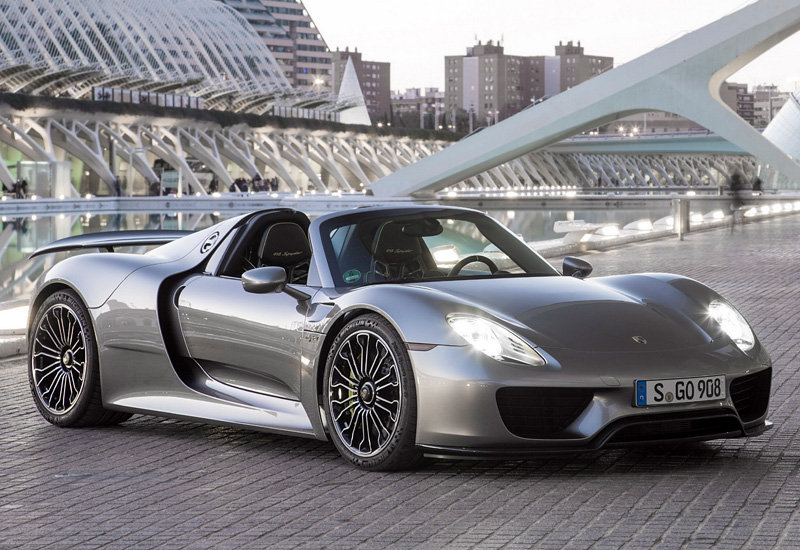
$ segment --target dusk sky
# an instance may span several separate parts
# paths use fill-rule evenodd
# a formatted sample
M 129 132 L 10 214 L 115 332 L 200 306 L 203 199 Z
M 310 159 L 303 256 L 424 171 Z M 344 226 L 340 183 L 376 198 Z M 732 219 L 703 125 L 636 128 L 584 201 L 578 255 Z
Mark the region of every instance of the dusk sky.
M 559 41 L 580 40 L 586 54 L 614 57 L 616 65 L 632 60 L 686 33 L 697 29 L 749 4 L 752 0 L 492 0 L 402 0 L 390 2 L 371 0 L 304 0 L 305 5 L 331 50 L 357 47 L 367 60 L 391 62 L 391 84 L 393 91 L 414 87 L 444 87 L 444 55 L 464 55 L 465 48 L 474 44 L 476 37 L 483 42 L 502 39 L 507 55 L 554 55 L 554 47 Z M 754 85 L 775 83 L 781 90 L 792 91 L 800 82 L 800 34 L 787 39 L 728 80 Z

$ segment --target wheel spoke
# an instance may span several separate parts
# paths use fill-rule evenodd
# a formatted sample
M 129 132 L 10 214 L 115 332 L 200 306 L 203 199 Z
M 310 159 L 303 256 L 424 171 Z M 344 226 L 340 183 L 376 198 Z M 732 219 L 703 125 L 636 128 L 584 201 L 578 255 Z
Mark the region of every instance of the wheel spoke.
M 379 392 L 385 388 L 396 387 L 399 385 L 397 381 L 395 381 L 383 385 L 381 386 L 377 386 L 375 390 Z
M 360 349 L 359 365 L 359 369 L 356 373 L 361 377 L 366 376 L 366 370 L 365 366 L 368 354 L 368 345 L 369 341 L 367 335 L 363 335 L 362 334 L 363 338 L 357 338 L 356 341 Z M 367 341 L 367 345 L 364 345 L 363 341 L 365 338 Z
M 49 357 L 53 359 L 60 360 L 60 355 L 59 351 L 43 344 L 38 338 L 36 341 L 36 346 L 44 349 L 44 351 L 35 352 L 35 356 L 43 355 Z
M 80 378 L 82 381 L 82 374 L 84 371 L 84 367 L 85 363 L 84 362 L 74 361 L 72 366 L 70 368 L 71 371 L 77 374 Z
M 389 432 L 381 421 L 379 416 L 374 410 L 370 412 L 370 416 L 378 429 L 379 433 L 379 442 L 380 444 L 380 438 L 387 436 Z
M 47 394 L 49 394 L 48 401 L 51 405 L 55 402 L 56 406 L 58 404 L 57 395 L 61 389 L 61 381 L 63 377 L 63 372 L 59 371 L 56 374 L 47 391 Z
M 350 382 L 352 387 L 357 387 L 358 383 L 357 379 L 349 375 L 344 375 L 346 374 L 342 373 L 338 366 L 334 366 L 332 370 L 336 372 L 342 378 L 349 382 Z
M 345 384 L 338 382 L 336 383 L 332 383 L 329 388 L 341 388 L 349 392 L 355 391 L 355 386 L 351 384 Z
M 357 407 L 351 418 L 349 423 L 345 424 L 345 428 L 341 431 L 350 431 L 350 442 L 352 446 L 356 436 L 356 432 L 358 424 L 358 420 L 363 410 Z
M 365 411 L 363 425 L 364 437 L 368 445 L 368 452 L 373 452 L 372 430 L 370 425 L 371 417 L 370 411 Z
M 339 405 L 345 405 L 345 404 L 353 401 L 357 401 L 358 397 L 357 395 L 352 395 L 342 400 L 331 399 L 331 403 Z
M 339 414 L 334 419 L 337 423 L 341 417 L 347 412 L 354 408 L 354 407 L 358 406 L 358 402 L 356 402 L 349 405 L 340 411 L 339 410 Z M 352 416 L 351 414 L 351 418 L 352 420 Z
M 390 377 L 394 376 L 396 380 L 396 371 L 394 367 L 395 366 L 391 366 L 387 371 L 385 375 L 375 381 L 376 385 L 380 384 L 385 380 Z
M 343 415 L 352 409 L 357 406 L 358 402 L 355 402 L 340 411 L 340 413 L 336 416 L 335 421 L 339 421 Z
M 48 364 L 41 367 L 34 367 L 35 371 L 40 372 L 45 376 L 55 368 L 57 368 L 60 364 L 60 359 L 56 359 L 53 363 Z
M 394 420 L 396 419 L 397 409 L 397 407 L 394 407 L 394 410 L 391 410 L 382 405 L 378 403 L 376 403 L 376 407 L 381 409 L 385 411 L 385 412 L 389 414 L 391 419 Z M 381 400 L 391 404 L 397 403 L 397 401 L 390 402 L 385 400 Z
M 371 365 L 369 369 L 368 376 L 374 378 L 378 369 L 388 355 L 388 349 L 382 346 L 380 342 L 376 340 L 376 356 Z M 379 345 L 382 349 L 383 353 L 381 354 L 379 350 L 378 351 Z
M 73 395 L 77 394 L 77 389 L 78 389 L 75 382 L 75 375 L 73 374 L 69 374 L 65 376 L 69 384 L 69 386 L 70 394 Z
M 33 354 L 33 358 L 46 357 L 49 359 L 53 359 L 55 361 L 61 361 L 61 354 L 54 350 L 48 348 L 47 351 L 35 351 Z
M 56 347 L 60 348 L 62 345 L 58 338 L 58 337 L 52 327 L 52 325 L 49 319 L 44 320 L 46 321 L 42 321 L 47 323 L 46 327 L 43 326 L 44 333 L 48 336 L 50 340 Z M 37 335 L 37 341 L 39 341 L 38 334 Z
M 59 336 L 59 342 L 63 344 L 67 343 L 65 327 L 64 326 L 64 319 L 63 317 L 64 313 L 63 308 L 59 308 L 60 310 L 56 314 L 57 331 Z
M 66 328 L 65 343 L 69 345 L 71 349 L 77 342 L 73 341 L 73 336 L 75 325 L 72 321 L 72 319 L 68 317 L 66 320 L 67 327 Z
M 62 405 L 62 407 L 65 407 L 67 400 L 67 381 L 68 377 L 65 372 L 60 376 L 59 383 L 59 401 Z
M 343 358 L 350 368 L 351 372 L 358 374 L 358 366 L 353 356 L 352 343 L 348 340 L 346 343 L 349 352 L 347 355 L 343 355 L 344 349 L 343 345 L 339 355 Z

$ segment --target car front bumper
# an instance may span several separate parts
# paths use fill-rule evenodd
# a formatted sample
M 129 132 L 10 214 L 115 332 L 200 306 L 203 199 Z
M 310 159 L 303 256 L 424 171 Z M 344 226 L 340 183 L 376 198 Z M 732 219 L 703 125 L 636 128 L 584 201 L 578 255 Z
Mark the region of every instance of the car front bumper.
M 711 346 L 703 349 L 652 354 L 592 354 L 560 351 L 558 359 L 549 355 L 546 367 L 502 364 L 466 346 L 438 346 L 428 351 L 410 351 L 417 387 L 418 405 L 417 444 L 427 454 L 434 456 L 511 457 L 555 451 L 592 450 L 614 446 L 755 436 L 772 426 L 766 420 L 771 368 L 768 356 L 762 352 L 754 359 L 728 349 Z M 720 400 L 659 406 L 634 406 L 634 380 L 706 376 L 726 375 L 726 397 Z

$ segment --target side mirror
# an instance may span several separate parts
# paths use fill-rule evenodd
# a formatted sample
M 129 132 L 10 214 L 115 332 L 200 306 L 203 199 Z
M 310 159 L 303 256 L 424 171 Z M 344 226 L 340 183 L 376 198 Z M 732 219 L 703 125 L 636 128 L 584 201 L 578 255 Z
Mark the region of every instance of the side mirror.
M 258 294 L 264 294 L 284 292 L 299 301 L 309 300 L 311 296 L 286 284 L 287 273 L 284 268 L 276 266 L 267 266 L 246 271 L 241 277 L 244 290 L 249 293 Z
M 589 276 L 593 269 L 592 265 L 588 262 L 579 258 L 569 256 L 564 258 L 562 271 L 564 276 L 570 276 L 582 279 Z

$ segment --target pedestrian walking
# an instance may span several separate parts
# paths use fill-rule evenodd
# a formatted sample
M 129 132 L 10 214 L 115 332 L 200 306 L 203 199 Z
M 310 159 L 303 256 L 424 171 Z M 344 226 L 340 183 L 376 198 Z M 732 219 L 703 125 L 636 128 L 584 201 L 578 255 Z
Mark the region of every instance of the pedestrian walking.
M 730 207 L 732 212 L 731 230 L 733 233 L 738 218 L 743 215 L 742 210 L 745 204 L 744 197 L 744 178 L 739 172 L 735 172 L 731 177 L 731 186 L 732 198 Z

